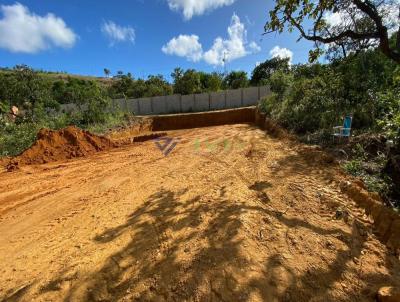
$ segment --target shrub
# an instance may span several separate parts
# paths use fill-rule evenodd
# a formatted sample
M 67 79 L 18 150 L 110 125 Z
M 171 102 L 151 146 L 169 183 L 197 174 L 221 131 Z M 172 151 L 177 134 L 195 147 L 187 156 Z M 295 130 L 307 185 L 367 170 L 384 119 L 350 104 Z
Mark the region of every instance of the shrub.
M 32 145 L 35 140 L 38 129 L 38 126 L 34 123 L 24 123 L 19 125 L 13 124 L 9 124 L 4 126 L 0 128 L 0 156 L 15 156 L 19 154 Z
M 350 161 L 349 161 L 344 164 L 344 168 L 346 172 L 354 176 L 361 176 L 363 172 L 363 168 L 362 161 L 359 159 L 355 159 Z

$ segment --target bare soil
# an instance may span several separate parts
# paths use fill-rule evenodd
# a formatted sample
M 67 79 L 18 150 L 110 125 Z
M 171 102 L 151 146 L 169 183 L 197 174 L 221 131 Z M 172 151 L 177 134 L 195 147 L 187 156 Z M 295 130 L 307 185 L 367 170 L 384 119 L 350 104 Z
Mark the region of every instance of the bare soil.
M 36 164 L 40 164 L 87 156 L 98 152 L 108 150 L 117 146 L 117 144 L 105 137 L 95 135 L 89 132 L 73 126 L 70 126 L 66 128 L 56 131 L 48 129 L 41 129 L 37 135 L 37 138 L 34 144 L 20 155 L 12 159 L 10 164 L 15 166 Z
M 9 301 L 325 301 L 374 301 L 378 289 L 383 286 L 400 286 L 400 263 L 398 257 L 377 239 L 369 219 L 361 208 L 340 191 L 340 183 L 347 178 L 332 160 L 317 149 L 282 139 L 274 139 L 252 125 L 239 124 L 167 132 L 178 144 L 166 157 L 153 141 L 138 142 L 75 159 L 39 165 L 22 166 L 16 172 L 0 172 L 0 300 Z M 163 147 L 162 136 L 158 143 Z

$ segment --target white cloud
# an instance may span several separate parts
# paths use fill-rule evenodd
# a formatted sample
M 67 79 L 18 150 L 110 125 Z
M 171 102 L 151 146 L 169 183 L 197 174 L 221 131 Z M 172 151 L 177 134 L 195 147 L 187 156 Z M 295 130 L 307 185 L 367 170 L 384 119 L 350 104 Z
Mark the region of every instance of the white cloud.
M 110 40 L 110 45 L 112 46 L 119 42 L 129 42 L 133 44 L 134 44 L 135 40 L 135 31 L 133 27 L 129 26 L 122 26 L 118 25 L 112 21 L 107 21 L 102 24 L 101 29 L 102 33 Z
M 276 46 L 270 50 L 270 55 L 274 58 L 279 58 L 283 59 L 285 58 L 289 58 L 289 63 L 290 65 L 293 57 L 293 52 L 290 50 L 286 48 L 282 48 L 278 46 Z
M 196 35 L 179 35 L 179 36 L 170 40 L 167 44 L 162 47 L 162 51 L 166 54 L 170 55 L 174 55 L 187 58 L 190 61 L 196 62 L 202 59 L 203 51 L 202 46 L 199 42 L 199 37 Z
M 182 11 L 184 17 L 187 21 L 196 15 L 201 15 L 208 11 L 214 10 L 218 8 L 223 6 L 227 6 L 232 4 L 237 0 L 167 0 L 170 9 L 177 11 Z
M 252 41 L 249 45 L 249 49 L 253 51 L 252 52 L 256 53 L 261 51 L 261 48 L 256 42 Z
M 231 18 L 231 23 L 227 30 L 229 38 L 224 40 L 220 37 L 216 38 L 213 45 L 209 51 L 204 54 L 204 59 L 208 64 L 215 65 L 223 65 L 224 61 L 229 62 L 242 57 L 246 56 L 249 52 L 246 47 L 247 32 L 243 23 L 241 23 L 240 18 L 235 14 Z
M 261 49 L 259 45 L 255 42 L 247 43 L 247 32 L 244 25 L 235 13 L 232 17 L 231 23 L 227 30 L 228 34 L 228 38 L 224 39 L 220 37 L 216 38 L 212 46 L 208 51 L 204 52 L 202 45 L 199 41 L 199 37 L 195 35 L 181 35 L 170 40 L 167 44 L 162 47 L 162 51 L 167 54 L 184 57 L 190 61 L 198 62 L 202 59 L 207 63 L 215 66 L 224 64 L 224 61 L 229 62 L 255 52 L 259 52 Z
M 8 50 L 12 52 L 35 53 L 51 48 L 53 46 L 67 48 L 73 47 L 77 39 L 77 35 L 72 30 L 66 26 L 65 22 L 60 18 L 50 13 L 43 17 L 29 11 L 27 7 L 19 3 L 12 5 L 1 5 L 0 7 L 3 17 L 0 21 L 0 47 Z

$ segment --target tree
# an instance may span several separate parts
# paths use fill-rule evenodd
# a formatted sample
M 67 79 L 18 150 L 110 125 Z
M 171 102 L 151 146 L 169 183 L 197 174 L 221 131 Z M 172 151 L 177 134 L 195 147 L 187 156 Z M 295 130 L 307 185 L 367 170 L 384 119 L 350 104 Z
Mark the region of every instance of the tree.
M 171 76 L 173 80 L 174 86 L 182 79 L 184 72 L 184 70 L 182 68 L 178 67 L 176 68 L 175 68 L 173 72 L 172 71 Z M 175 91 L 175 86 L 174 89 Z
M 154 76 L 155 75 L 150 75 L 145 83 L 146 87 L 145 96 L 149 97 L 154 96 L 159 96 L 168 95 L 172 94 L 173 90 L 170 84 L 166 81 L 162 75 L 158 75 Z
M 97 82 L 93 81 L 86 81 L 86 89 L 83 90 L 81 95 L 82 97 L 81 103 L 85 103 L 86 107 L 83 111 L 83 118 L 81 122 L 85 124 L 98 123 L 105 123 L 107 116 L 107 108 L 110 104 L 109 99 L 105 91 Z
M 290 71 L 289 70 L 289 58 L 282 59 L 280 58 L 271 58 L 273 59 L 269 59 L 255 67 L 255 69 L 253 70 L 250 82 L 253 85 L 259 85 L 266 84 L 271 76 L 274 72 L 280 70 L 286 72 Z
M 113 81 L 113 83 L 111 87 L 111 95 L 115 97 L 130 97 L 132 96 L 130 92 L 134 84 L 134 79 L 133 79 L 131 74 L 124 75 L 123 73 L 118 72 L 118 74 L 115 81 Z
M 224 86 L 225 88 L 236 89 L 240 88 L 247 87 L 249 82 L 248 80 L 247 73 L 243 71 L 233 71 L 227 75 L 224 80 Z
M 105 68 L 104 69 L 104 73 L 107 78 L 110 76 L 111 72 L 109 69 Z
M 270 20 L 265 24 L 265 33 L 276 32 L 283 32 L 286 27 L 291 31 L 296 28 L 300 33 L 300 38 L 304 38 L 315 43 L 315 49 L 310 51 L 310 61 L 315 60 L 323 51 L 321 45 L 328 44 L 334 48 L 342 50 L 344 57 L 349 52 L 357 52 L 371 47 L 376 46 L 389 58 L 400 64 L 400 33 L 399 26 L 400 11 L 400 7 L 395 0 L 341 0 L 331 1 L 288 0 L 284 1 L 276 1 L 274 9 L 269 12 L 270 16 Z M 395 45 L 390 44 L 390 33 L 397 31 Z M 311 28 L 306 27 L 310 20 L 313 22 Z M 331 22 L 332 19 L 341 20 L 341 22 Z
M 223 75 L 219 73 L 215 72 L 211 73 L 199 72 L 200 76 L 201 86 L 203 93 L 204 91 L 208 92 L 217 91 L 221 89 L 223 80 Z
M 172 74 L 171 75 L 174 80 L 174 93 L 176 93 L 184 95 L 197 93 L 201 92 L 201 82 L 200 75 L 197 71 L 193 69 L 189 69 L 184 72 L 181 68 L 176 68 Z
M 51 83 L 31 68 L 25 65 L 18 65 L 14 67 L 13 80 L 13 85 L 11 95 L 12 98 L 10 103 L 13 105 L 21 106 L 28 110 L 28 115 L 34 120 L 36 119 L 38 114 L 42 114 L 41 110 L 44 106 L 52 104 L 50 89 Z
M 117 76 L 116 74 L 115 78 L 121 78 L 124 74 L 124 72 L 120 70 L 118 71 L 117 72 Z

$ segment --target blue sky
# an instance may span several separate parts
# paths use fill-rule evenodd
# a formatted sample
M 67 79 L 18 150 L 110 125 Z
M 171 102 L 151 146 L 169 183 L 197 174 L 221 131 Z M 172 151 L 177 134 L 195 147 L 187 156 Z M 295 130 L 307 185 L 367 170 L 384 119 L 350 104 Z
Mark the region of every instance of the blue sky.
M 296 42 L 298 37 L 297 32 L 291 33 L 262 35 L 264 25 L 274 1 L 256 0 L 119 0 L 115 1 L 73 0 L 64 1 L 44 0 L 37 1 L 29 0 L 13 1 L 1 0 L 0 23 L 0 66 L 9 67 L 23 63 L 36 68 L 54 71 L 64 71 L 75 74 L 102 76 L 105 67 L 115 73 L 119 70 L 130 72 L 136 77 L 146 77 L 150 74 L 162 74 L 168 78 L 174 67 L 191 68 L 208 71 L 224 71 L 222 57 L 225 56 L 227 70 L 244 70 L 250 72 L 257 62 L 261 62 L 274 55 L 286 56 L 292 55 L 292 63 L 306 62 L 309 48 L 313 45 L 305 41 Z

